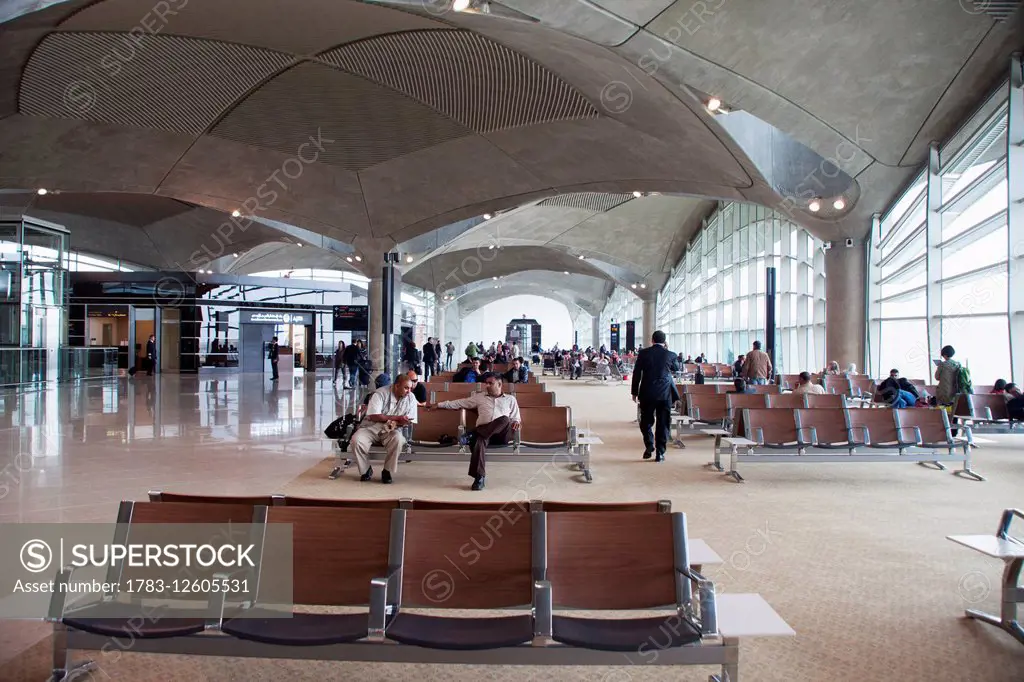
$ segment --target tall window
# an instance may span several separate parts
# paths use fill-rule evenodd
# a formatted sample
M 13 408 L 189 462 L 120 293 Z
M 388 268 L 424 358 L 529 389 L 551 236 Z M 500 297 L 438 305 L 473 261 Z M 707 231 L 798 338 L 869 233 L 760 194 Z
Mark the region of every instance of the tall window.
M 635 344 L 645 346 L 649 344 L 649 340 L 642 339 L 643 333 L 643 302 L 632 290 L 621 287 L 616 287 L 604 309 L 600 317 L 600 343 L 611 350 L 611 325 L 615 323 L 619 324 L 619 349 L 626 349 L 626 337 L 627 321 L 633 321 L 635 326 Z M 585 339 L 581 336 L 580 346 L 585 349 L 590 343 L 590 339 Z
M 694 238 L 660 294 L 658 301 L 658 326 L 667 332 L 670 349 L 686 355 L 704 354 L 713 361 L 730 363 L 751 347 L 753 340 L 765 341 L 766 272 L 768 267 L 776 267 L 777 300 L 776 305 L 776 363 L 783 371 L 792 372 L 820 368 L 824 363 L 825 326 L 824 287 L 824 259 L 821 243 L 784 215 L 763 207 L 745 204 L 723 203 L 707 221 L 705 226 Z
M 945 344 L 954 346 L 957 358 L 971 369 L 974 382 L 985 384 L 1011 376 L 1008 299 L 1008 186 L 1007 139 L 1009 120 L 1008 84 L 1001 86 L 958 133 L 932 152 L 933 160 L 882 217 L 872 235 L 869 281 L 869 360 L 876 377 L 895 367 L 909 377 L 931 379 L 934 369 L 931 361 Z

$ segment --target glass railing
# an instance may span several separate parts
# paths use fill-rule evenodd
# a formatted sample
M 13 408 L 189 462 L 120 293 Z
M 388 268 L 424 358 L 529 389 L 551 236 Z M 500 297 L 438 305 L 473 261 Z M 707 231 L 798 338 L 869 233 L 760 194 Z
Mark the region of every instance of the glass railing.
M 47 381 L 47 349 L 41 348 L 0 348 L 0 385 L 14 385 Z
M 71 381 L 80 379 L 110 377 L 117 376 L 119 371 L 118 362 L 119 347 L 66 347 L 61 349 L 61 364 L 60 381 Z

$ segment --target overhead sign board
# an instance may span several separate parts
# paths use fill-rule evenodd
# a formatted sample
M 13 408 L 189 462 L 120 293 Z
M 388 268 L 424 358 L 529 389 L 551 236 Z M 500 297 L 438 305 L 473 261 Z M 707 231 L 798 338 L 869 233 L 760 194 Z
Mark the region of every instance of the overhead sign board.
M 368 331 L 369 319 L 369 310 L 367 305 L 339 305 L 333 307 L 333 331 L 360 331 L 364 332 Z
M 272 324 L 312 325 L 312 312 L 306 312 L 272 311 L 261 310 L 241 310 L 241 323 Z

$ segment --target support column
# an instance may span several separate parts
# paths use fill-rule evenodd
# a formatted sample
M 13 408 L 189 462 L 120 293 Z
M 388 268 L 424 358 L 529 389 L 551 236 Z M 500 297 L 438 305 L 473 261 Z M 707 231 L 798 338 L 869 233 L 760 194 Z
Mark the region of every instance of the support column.
M 942 204 L 942 190 L 940 158 L 938 146 L 934 142 L 929 150 L 928 172 L 926 193 L 926 309 L 929 359 L 939 358 L 942 341 L 942 252 L 938 245 L 942 242 L 942 215 L 940 211 Z M 929 372 L 933 371 L 929 360 Z
M 865 364 L 864 344 L 866 319 L 866 275 L 867 255 L 866 244 L 862 242 L 848 248 L 842 243 L 825 252 L 826 294 L 826 363 L 835 359 L 843 370 L 850 363 L 856 363 L 858 371 L 863 371 Z M 819 368 L 805 368 L 810 372 Z
M 446 314 L 446 308 L 442 305 L 435 305 L 434 318 L 434 337 L 441 340 L 442 348 L 448 340 L 445 336 Z
M 383 366 L 383 277 L 373 277 L 369 279 L 368 292 L 369 323 L 368 342 L 371 369 L 371 382 L 375 379 Z
M 592 320 L 592 335 L 591 346 L 596 349 L 600 347 L 600 331 L 601 320 L 600 316 L 594 316 Z M 581 339 L 580 347 L 585 348 Z
M 1022 69 L 1021 53 L 1012 55 L 1009 88 L 1008 131 L 1007 138 L 1008 214 L 1008 310 L 1011 371 L 1015 384 L 1024 384 L 1024 73 Z
M 650 300 L 644 300 L 643 313 L 643 339 L 637 342 L 645 348 L 651 345 L 652 334 L 656 331 L 657 319 L 657 298 Z

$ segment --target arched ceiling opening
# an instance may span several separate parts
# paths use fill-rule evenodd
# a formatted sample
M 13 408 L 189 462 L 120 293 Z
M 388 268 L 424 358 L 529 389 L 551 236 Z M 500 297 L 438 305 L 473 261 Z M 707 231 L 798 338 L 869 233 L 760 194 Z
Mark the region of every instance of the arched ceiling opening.
M 572 315 L 574 311 L 581 311 L 591 315 L 599 315 L 611 288 L 609 283 L 599 278 L 576 274 L 569 274 L 541 271 L 525 271 L 497 280 L 482 280 L 459 287 L 442 299 L 442 305 L 454 301 L 458 303 L 459 311 L 463 316 L 492 303 L 517 295 L 530 295 L 548 298 L 564 303 Z

